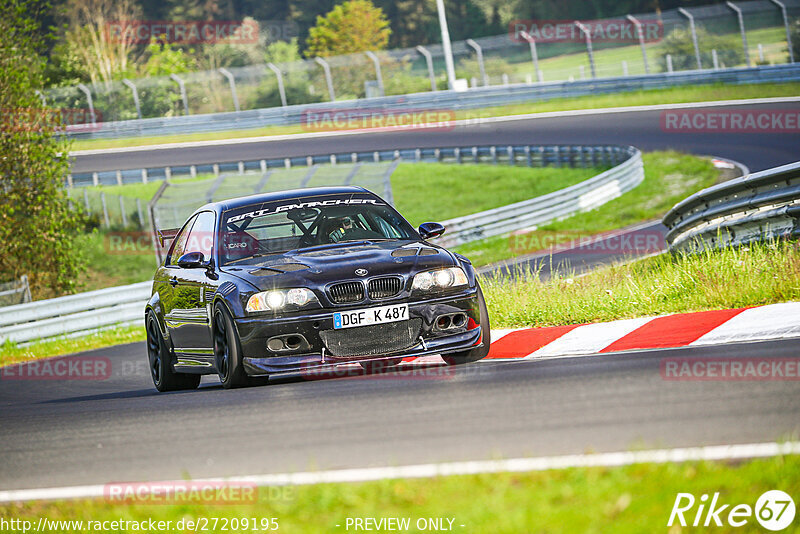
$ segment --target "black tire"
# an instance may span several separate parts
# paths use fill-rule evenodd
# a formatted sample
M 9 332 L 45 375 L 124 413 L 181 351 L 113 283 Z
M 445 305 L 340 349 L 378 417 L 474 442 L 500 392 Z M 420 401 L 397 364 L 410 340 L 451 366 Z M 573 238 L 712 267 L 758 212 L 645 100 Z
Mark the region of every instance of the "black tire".
M 156 388 L 160 392 L 196 389 L 200 384 L 201 376 L 196 374 L 175 373 L 172 364 L 173 356 L 161 334 L 157 319 L 152 311 L 147 313 L 146 326 L 148 361 L 151 377 Z
M 230 314 L 224 305 L 218 302 L 214 305 L 213 328 L 214 354 L 218 375 L 224 388 L 229 389 L 247 386 L 254 382 L 245 373 L 242 362 L 242 352 L 239 337 Z
M 385 370 L 389 369 L 398 365 L 402 362 L 402 358 L 396 358 L 394 359 L 365 362 L 359 362 L 362 368 L 368 373 L 376 373 Z
M 465 352 L 455 353 L 441 356 L 448 365 L 459 365 L 474 362 L 482 359 L 488 355 L 491 342 L 489 317 L 485 301 L 480 285 L 476 281 L 480 315 L 480 323 L 482 334 L 483 345 Z

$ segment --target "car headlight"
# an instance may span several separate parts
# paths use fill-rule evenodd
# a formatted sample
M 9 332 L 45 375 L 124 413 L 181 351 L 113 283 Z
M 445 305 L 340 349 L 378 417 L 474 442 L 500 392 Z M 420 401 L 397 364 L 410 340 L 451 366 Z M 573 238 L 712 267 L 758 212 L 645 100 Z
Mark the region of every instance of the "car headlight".
M 425 291 L 451 288 L 468 285 L 468 279 L 463 269 L 456 267 L 435 270 L 418 273 L 414 278 L 412 284 L 412 290 L 418 290 Z
M 302 307 L 312 303 L 320 304 L 315 294 L 310 290 L 306 288 L 292 288 L 290 289 L 271 290 L 253 294 L 249 299 L 246 308 L 246 312 L 276 311 L 282 309 L 287 306 Z

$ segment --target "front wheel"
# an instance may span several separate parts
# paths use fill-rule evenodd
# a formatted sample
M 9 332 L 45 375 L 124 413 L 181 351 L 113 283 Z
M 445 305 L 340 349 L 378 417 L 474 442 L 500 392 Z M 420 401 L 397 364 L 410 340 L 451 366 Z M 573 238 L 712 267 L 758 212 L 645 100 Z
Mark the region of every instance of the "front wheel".
M 146 317 L 146 329 L 148 360 L 151 377 L 156 388 L 160 392 L 195 389 L 199 386 L 201 379 L 200 375 L 178 373 L 174 372 L 171 362 L 172 354 L 168 348 L 159 328 L 157 320 L 152 310 Z
M 218 302 L 214 308 L 214 353 L 217 370 L 220 380 L 224 388 L 229 389 L 250 385 L 250 381 L 243 368 L 241 346 L 239 338 L 231 317 L 225 306 Z
M 458 365 L 477 361 L 487 356 L 489 351 L 491 342 L 488 312 L 483 294 L 479 284 L 476 280 L 480 317 L 480 324 L 482 335 L 482 346 L 466 351 L 442 356 L 443 360 L 450 365 Z

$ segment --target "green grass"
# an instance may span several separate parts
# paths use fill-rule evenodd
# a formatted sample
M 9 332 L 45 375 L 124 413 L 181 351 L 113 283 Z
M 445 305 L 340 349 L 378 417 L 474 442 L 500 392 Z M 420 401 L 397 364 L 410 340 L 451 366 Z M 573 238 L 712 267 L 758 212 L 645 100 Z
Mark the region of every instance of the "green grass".
M 22 347 L 9 342 L 0 346 L 0 365 L 6 365 L 31 360 L 76 353 L 106 347 L 145 340 L 145 332 L 143 326 L 130 326 L 105 330 L 83 337 L 57 339 L 35 343 Z
M 572 277 L 568 271 L 542 282 L 537 272 L 521 271 L 515 280 L 484 278 L 482 282 L 493 327 L 538 327 L 599 322 L 619 319 L 715 309 L 728 309 L 800 300 L 800 245 L 796 242 L 778 242 L 703 253 L 698 255 L 666 254 L 640 260 L 627 264 L 603 268 L 579 277 Z
M 37 502 L 0 505 L 0 518 L 31 520 L 36 525 L 40 516 L 55 520 L 160 520 L 176 522 L 182 518 L 278 518 L 279 532 L 344 532 L 347 518 L 364 517 L 385 518 L 392 517 L 411 518 L 412 532 L 418 518 L 452 518 L 455 532 L 518 533 L 522 532 L 561 533 L 620 533 L 706 531 L 702 528 L 666 528 L 677 493 L 692 493 L 699 500 L 702 494 L 720 493 L 718 505 L 730 504 L 720 518 L 724 521 L 733 505 L 744 504 L 754 507 L 759 496 L 767 490 L 780 489 L 795 497 L 800 493 L 800 456 L 780 456 L 772 458 L 737 462 L 696 462 L 676 464 L 641 464 L 612 468 L 576 468 L 548 471 L 391 480 L 345 484 L 326 484 L 267 489 L 261 489 L 257 503 L 241 505 L 119 505 L 100 500 Z M 763 531 L 753 516 L 744 528 L 712 527 L 716 533 Z M 691 525 L 697 505 L 685 516 Z M 781 532 L 798 532 L 796 519 L 794 525 Z
M 391 179 L 394 200 L 397 210 L 415 226 L 423 222 L 445 220 L 502 206 L 552 192 L 586 180 L 599 173 L 603 169 L 540 168 L 512 167 L 505 165 L 473 164 L 409 163 L 399 165 Z
M 624 227 L 644 221 L 660 218 L 676 203 L 693 193 L 714 184 L 719 173 L 708 160 L 671 151 L 647 153 L 643 155 L 645 178 L 641 184 L 632 190 L 596 209 L 545 225 L 532 232 L 494 237 L 456 247 L 456 251 L 470 258 L 477 267 L 520 256 L 546 248 L 545 244 L 561 244 L 574 239 Z
M 81 237 L 80 247 L 87 260 L 87 270 L 81 278 L 78 291 L 85 291 L 130 284 L 151 280 L 157 267 L 154 253 L 150 248 L 132 253 L 115 247 L 108 234 L 99 231 L 95 231 Z
M 456 119 L 472 119 L 511 115 L 584 109 L 677 103 L 774 97 L 788 97 L 800 95 L 800 83 L 791 83 L 750 84 L 742 85 L 709 85 L 678 87 L 621 93 L 570 98 L 554 99 L 546 101 L 499 106 L 481 109 L 456 112 Z M 72 150 L 114 148 L 158 144 L 293 134 L 305 132 L 301 124 L 290 126 L 269 126 L 253 129 L 146 137 L 134 137 L 122 139 L 77 140 L 72 143 Z

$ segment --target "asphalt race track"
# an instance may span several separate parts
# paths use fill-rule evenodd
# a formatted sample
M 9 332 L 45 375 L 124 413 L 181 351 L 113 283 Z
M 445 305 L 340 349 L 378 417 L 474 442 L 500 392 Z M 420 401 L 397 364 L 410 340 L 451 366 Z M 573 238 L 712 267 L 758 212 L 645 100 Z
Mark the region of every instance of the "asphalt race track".
M 160 480 L 342 468 L 627 450 L 633 447 L 665 447 L 767 442 L 800 434 L 800 381 L 682 382 L 661 379 L 660 361 L 668 357 L 741 357 L 800 358 L 798 340 L 711 347 L 612 354 L 575 358 L 502 362 L 486 361 L 425 376 L 395 373 L 309 381 L 300 379 L 240 390 L 223 390 L 215 377 L 206 377 L 198 391 L 158 394 L 147 375 L 143 342 L 96 351 L 89 354 L 109 359 L 112 372 L 108 380 L 60 381 L 0 380 L 0 490 L 147 480 Z
M 595 114 L 494 122 L 456 127 L 450 131 L 439 130 L 372 133 L 300 139 L 268 141 L 232 145 L 161 149 L 143 148 L 139 151 L 82 155 L 73 160 L 72 172 L 83 172 L 262 159 L 357 151 L 388 150 L 403 148 L 497 144 L 611 144 L 632 145 L 644 151 L 671 149 L 702 155 L 712 155 L 739 161 L 755 171 L 796 161 L 800 144 L 800 133 L 672 133 L 663 131 L 661 125 L 661 111 L 642 111 L 608 114 L 599 109 Z M 735 105 L 713 108 L 717 110 L 787 110 L 800 112 L 800 102 Z

